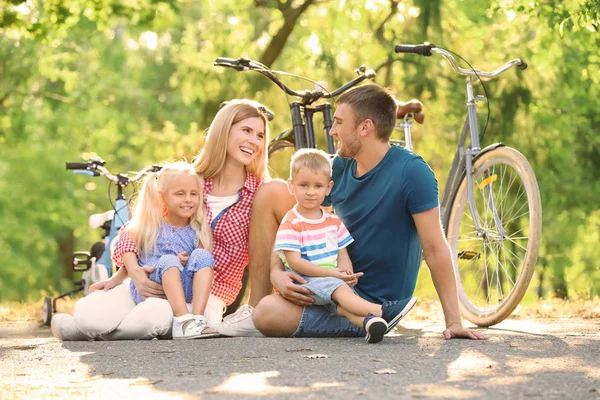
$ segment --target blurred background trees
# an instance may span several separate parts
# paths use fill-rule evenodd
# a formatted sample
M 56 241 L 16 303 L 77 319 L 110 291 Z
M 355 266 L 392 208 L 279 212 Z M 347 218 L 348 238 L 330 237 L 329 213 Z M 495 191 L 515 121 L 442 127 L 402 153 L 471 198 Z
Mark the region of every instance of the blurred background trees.
M 491 69 L 514 57 L 523 57 L 531 67 L 525 71 L 513 70 L 488 84 L 492 117 L 483 144 L 502 141 L 526 154 L 539 179 L 544 212 L 543 240 L 535 278 L 529 296 L 587 297 L 600 295 L 600 206 L 600 64 L 599 45 L 600 1 L 461 0 L 263 0 L 219 1 L 133 0 L 121 3 L 104 0 L 7 0 L 0 9 L 0 300 L 35 299 L 44 291 L 55 291 L 70 287 L 70 252 L 88 248 L 99 236 L 86 225 L 89 214 L 110 209 L 106 182 L 66 173 L 63 162 L 101 156 L 113 171 L 133 171 L 155 162 L 184 158 L 191 159 L 202 145 L 203 133 L 223 100 L 245 97 L 261 101 L 277 113 L 271 132 L 278 133 L 290 125 L 285 95 L 263 77 L 213 67 L 214 58 L 248 56 L 277 69 L 323 81 L 332 89 L 352 78 L 354 69 L 363 64 L 378 71 L 376 82 L 391 88 L 400 99 L 419 98 L 426 104 L 426 124 L 415 129 L 414 149 L 428 161 L 443 184 L 463 119 L 464 89 L 462 80 L 439 59 L 393 54 L 393 44 L 429 41 L 457 52 L 479 69 Z M 290 153 L 282 153 L 271 159 L 272 176 L 286 176 Z M 314 84 L 287 76 L 285 82 L 296 89 L 312 89 Z M 480 107 L 482 122 L 487 107 Z M 418 290 L 429 292 L 423 283 Z

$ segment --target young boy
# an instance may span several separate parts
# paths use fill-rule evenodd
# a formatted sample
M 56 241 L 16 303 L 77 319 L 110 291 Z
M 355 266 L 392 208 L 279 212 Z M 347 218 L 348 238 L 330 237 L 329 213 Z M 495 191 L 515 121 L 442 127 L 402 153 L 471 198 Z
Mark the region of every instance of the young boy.
M 378 343 L 410 310 L 416 302 L 416 297 L 411 297 L 402 301 L 387 302 L 382 306 L 365 300 L 356 294 L 352 288 L 363 273 L 354 273 L 346 248 L 354 240 L 340 219 L 321 208 L 321 204 L 330 191 L 333 185 L 331 178 L 332 170 L 330 158 L 325 152 L 315 149 L 302 149 L 295 153 L 291 161 L 288 188 L 296 200 L 296 205 L 286 214 L 278 230 L 274 249 L 281 257 L 287 269 L 300 274 L 307 282 L 304 286 L 314 293 L 315 304 L 329 307 L 340 315 L 345 317 L 354 325 L 365 330 L 367 343 Z

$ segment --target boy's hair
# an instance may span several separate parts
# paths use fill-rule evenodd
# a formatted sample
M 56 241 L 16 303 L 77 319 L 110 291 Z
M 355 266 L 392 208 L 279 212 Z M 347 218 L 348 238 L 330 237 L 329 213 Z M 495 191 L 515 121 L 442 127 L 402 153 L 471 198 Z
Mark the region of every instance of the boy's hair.
M 342 94 L 338 99 L 336 104 L 349 104 L 354 112 L 354 118 L 355 126 L 357 126 L 366 119 L 372 120 L 374 125 L 377 137 L 382 141 L 388 141 L 393 131 L 396 121 L 397 105 L 396 101 L 389 91 L 382 87 L 376 84 L 369 84 L 356 87 Z
M 247 171 L 259 179 L 268 178 L 268 171 L 267 148 L 269 141 L 269 128 L 265 108 L 259 103 L 250 100 L 240 99 L 230 101 L 222 108 L 218 112 L 214 118 L 208 130 L 205 143 L 194 163 L 197 173 L 207 178 L 212 178 L 221 172 L 224 165 L 227 153 L 227 148 L 230 130 L 233 125 L 248 118 L 257 117 L 263 120 L 265 127 L 265 135 L 263 147 L 258 152 L 255 158 L 247 167 Z
M 302 169 L 308 168 L 310 170 L 314 173 L 325 173 L 329 179 L 331 179 L 332 173 L 332 167 L 331 160 L 328 154 L 321 150 L 317 149 L 300 149 L 292 156 L 290 166 L 290 178 L 293 178 Z
M 199 206 L 195 214 L 191 217 L 190 224 L 198 238 L 198 246 L 210 251 L 212 247 L 212 235 L 210 227 L 207 223 L 203 197 L 204 178 L 197 174 L 193 165 L 186 162 L 181 161 L 162 165 L 162 169 L 158 172 L 152 173 L 146 176 L 134 207 L 133 216 L 127 227 L 127 231 L 142 255 L 152 254 L 155 250 L 160 226 L 164 219 L 162 212 L 162 202 L 158 193 L 164 193 L 173 177 L 185 174 L 196 177 L 199 184 Z

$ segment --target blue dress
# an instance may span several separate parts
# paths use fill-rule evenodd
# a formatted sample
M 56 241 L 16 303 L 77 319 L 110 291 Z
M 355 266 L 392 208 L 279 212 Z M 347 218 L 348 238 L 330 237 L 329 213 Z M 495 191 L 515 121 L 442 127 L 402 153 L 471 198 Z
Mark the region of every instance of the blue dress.
M 201 248 L 197 248 L 198 240 L 196 233 L 189 225 L 182 228 L 174 227 L 166 223 L 162 223 L 159 229 L 156 246 L 154 253 L 142 255 L 139 258 L 138 263 L 140 267 L 145 265 L 154 266 L 155 270 L 150 274 L 149 278 L 153 281 L 162 284 L 162 277 L 165 271 L 170 268 L 175 267 L 179 269 L 186 302 L 189 303 L 192 301 L 193 277 L 195 273 L 202 268 L 207 267 L 214 268 L 215 263 L 212 254 L 208 251 Z M 138 293 L 132 280 L 130 286 L 130 292 L 136 304 L 145 301 Z M 189 259 L 184 267 L 177 256 L 182 250 L 188 253 Z

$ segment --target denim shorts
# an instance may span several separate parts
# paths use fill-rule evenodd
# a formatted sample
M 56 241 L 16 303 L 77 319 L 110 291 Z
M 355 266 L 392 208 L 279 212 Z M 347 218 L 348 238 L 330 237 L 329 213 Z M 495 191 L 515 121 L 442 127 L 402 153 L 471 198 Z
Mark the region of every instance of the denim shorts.
M 313 277 L 304 275 L 292 270 L 288 267 L 285 267 L 287 271 L 293 272 L 299 275 L 307 281 L 307 283 L 298 285 L 309 289 L 314 295 L 310 296 L 315 300 L 314 305 L 330 305 L 335 307 L 336 303 L 331 298 L 332 293 L 341 286 L 345 284 L 345 282 L 337 278 L 329 277 Z
M 193 295 L 193 278 L 195 273 L 199 270 L 205 267 L 214 268 L 214 259 L 211 253 L 204 249 L 195 249 L 189 256 L 188 262 L 183 266 L 176 255 L 163 255 L 158 261 L 154 271 L 150 273 L 149 278 L 156 283 L 162 284 L 163 274 L 169 269 L 174 267 L 179 269 L 180 273 L 181 281 L 184 292 L 186 303 L 191 303 Z M 136 304 L 144 301 L 138 293 L 132 280 L 130 284 L 130 292 Z
M 348 319 L 337 314 L 333 306 L 328 305 L 326 306 L 312 306 L 304 307 L 300 323 L 297 329 L 292 335 L 292 337 L 364 337 L 367 333 L 362 329 L 358 328 L 351 323 Z

